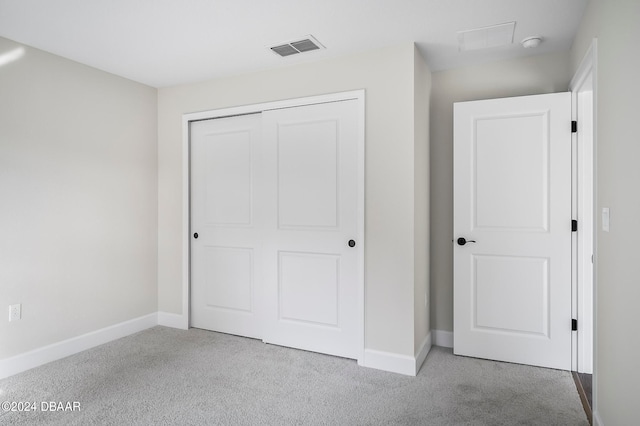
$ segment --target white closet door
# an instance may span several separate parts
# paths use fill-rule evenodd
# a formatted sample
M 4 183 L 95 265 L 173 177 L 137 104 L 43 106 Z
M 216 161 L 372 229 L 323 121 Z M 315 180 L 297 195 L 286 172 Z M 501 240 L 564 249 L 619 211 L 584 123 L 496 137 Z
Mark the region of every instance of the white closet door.
M 245 116 L 199 121 L 191 124 L 191 326 L 261 339 L 262 335 L 259 313 L 260 299 L 258 290 L 261 286 L 261 248 L 262 236 L 259 222 L 261 207 L 255 197 L 260 192 L 259 159 L 261 123 L 260 113 Z
M 358 257 L 361 253 L 362 241 L 358 241 L 358 109 L 355 100 L 329 103 L 263 112 L 263 161 L 265 180 L 264 204 L 265 226 L 263 275 L 265 312 L 263 341 L 270 343 L 351 358 L 357 358 L 358 338 Z

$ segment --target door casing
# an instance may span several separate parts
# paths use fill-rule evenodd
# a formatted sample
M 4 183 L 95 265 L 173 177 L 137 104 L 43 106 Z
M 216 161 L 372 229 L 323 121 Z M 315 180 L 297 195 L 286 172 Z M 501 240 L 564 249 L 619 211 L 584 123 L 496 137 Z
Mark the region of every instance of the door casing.
M 364 360 L 364 258 L 365 236 L 364 228 L 365 214 L 365 90 L 360 90 L 285 100 L 184 114 L 182 121 L 183 134 L 182 139 L 182 255 L 182 314 L 179 322 L 182 329 L 189 329 L 190 307 L 190 267 L 191 263 L 190 246 L 191 239 L 190 218 L 190 144 L 189 123 L 193 121 L 204 120 L 256 113 L 270 110 L 349 100 L 355 100 L 358 104 L 358 129 L 357 144 L 358 158 L 357 183 L 358 187 L 357 212 L 358 223 L 356 239 L 359 242 L 355 248 L 358 256 L 357 293 L 358 312 L 357 316 L 358 328 L 358 353 L 357 358 L 358 364 L 362 364 Z
M 597 212 L 596 160 L 597 124 L 597 39 L 593 39 L 590 46 L 569 85 L 572 96 L 572 119 L 578 121 L 578 131 L 574 136 L 574 146 L 578 147 L 574 160 L 575 167 L 574 204 L 574 219 L 578 220 L 577 240 L 574 246 L 574 263 L 573 312 L 578 321 L 578 332 L 574 333 L 572 346 L 575 351 L 572 361 L 572 370 L 584 373 L 594 373 L 593 402 L 594 408 L 596 403 L 595 392 L 596 343 L 597 335 L 596 331 L 597 279 Z

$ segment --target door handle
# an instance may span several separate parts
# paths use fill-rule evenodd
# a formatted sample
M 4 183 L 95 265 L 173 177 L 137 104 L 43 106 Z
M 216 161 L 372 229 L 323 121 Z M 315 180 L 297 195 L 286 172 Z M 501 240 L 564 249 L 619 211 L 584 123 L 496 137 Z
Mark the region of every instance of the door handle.
M 467 240 L 463 237 L 461 237 L 457 239 L 457 244 L 461 246 L 463 246 L 468 243 L 476 243 L 476 241 L 474 240 Z
M 350 247 L 354 247 L 356 244 L 355 240 L 349 240 L 348 242 L 348 246 Z
M 193 236 L 196 240 L 197 239 L 199 235 L 197 234 L 199 233 L 194 233 Z

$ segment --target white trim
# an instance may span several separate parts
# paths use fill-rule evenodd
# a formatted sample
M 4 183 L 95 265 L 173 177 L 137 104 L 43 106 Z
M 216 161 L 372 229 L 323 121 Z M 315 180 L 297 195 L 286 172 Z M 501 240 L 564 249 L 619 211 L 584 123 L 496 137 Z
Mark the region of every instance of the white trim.
M 599 202 L 598 187 L 598 163 L 597 159 L 598 147 L 598 107 L 599 103 L 598 96 L 598 43 L 597 38 L 593 38 L 591 48 L 593 73 L 593 103 L 594 107 L 593 138 L 593 176 L 594 186 L 593 195 L 594 217 L 593 251 L 594 251 L 593 266 L 593 316 L 592 320 L 593 328 L 593 356 L 592 360 L 593 364 L 592 385 L 592 409 L 600 425 L 604 425 L 600 418 L 598 408 L 599 402 L 598 388 L 599 376 L 597 372 L 598 348 L 599 333 L 598 328 L 598 258 L 598 249 L 597 214 Z
M 582 185 L 578 182 L 579 171 L 578 158 L 578 138 L 577 133 L 571 133 L 571 220 L 577 220 L 579 211 L 578 206 L 578 190 L 582 189 Z M 578 268 L 578 232 L 571 232 L 571 318 L 579 320 L 578 315 L 578 276 L 577 272 Z M 571 337 L 571 371 L 577 371 L 578 359 L 578 342 L 577 333 L 572 330 Z M 571 92 L 571 121 L 577 120 L 577 93 L 570 88 Z M 583 227 L 579 224 L 578 229 L 581 231 Z
M 417 375 L 431 349 L 432 345 L 432 337 L 430 332 L 428 334 L 417 352 L 415 358 L 415 374 Z
M 158 316 L 156 312 L 144 316 L 123 322 L 52 344 L 21 354 L 0 361 L 0 379 L 8 377 L 45 364 L 92 348 L 156 326 L 158 322 Z
M 578 121 L 578 131 L 573 137 L 574 153 L 574 191 L 572 203 L 573 218 L 578 220 L 578 232 L 573 235 L 573 288 L 572 313 L 578 321 L 578 331 L 572 335 L 572 370 L 582 373 L 592 373 L 593 359 L 593 285 L 594 273 L 592 259 L 594 252 L 595 215 L 594 198 L 595 187 L 594 172 L 595 106 L 594 102 L 595 90 L 595 63 L 596 45 L 594 40 L 570 83 L 572 99 L 572 119 Z
M 358 316 L 359 338 L 358 362 L 361 364 L 365 357 L 364 340 L 365 319 L 364 296 L 365 292 L 364 259 L 365 234 L 364 230 L 365 216 L 365 89 L 359 90 L 256 104 L 183 114 L 182 168 L 182 189 L 183 193 L 182 202 L 182 266 L 183 270 L 182 279 L 182 316 L 187 318 L 187 328 L 190 315 L 190 240 L 191 236 L 190 225 L 190 147 L 189 123 L 193 121 L 226 117 L 256 113 L 270 110 L 349 100 L 357 100 L 359 109 L 358 150 L 358 212 L 359 228 L 357 232 L 357 237 L 359 254 L 358 267 Z
M 598 39 L 594 38 L 590 46 L 584 56 L 578 68 L 569 85 L 570 90 L 582 84 L 582 83 L 596 67 L 597 53 L 597 40 Z
M 169 313 L 160 311 L 156 314 L 158 314 L 158 319 L 157 323 L 162 326 L 180 329 L 187 330 L 188 328 L 188 319 L 184 316 L 180 314 Z
M 594 38 L 582 61 L 570 83 L 571 91 L 580 87 L 590 75 L 592 83 L 593 126 L 591 163 L 593 184 L 592 189 L 592 234 L 593 270 L 591 307 L 592 343 L 591 349 L 592 353 L 592 403 L 593 425 L 604 425 L 599 416 L 598 405 L 598 385 L 599 377 L 597 369 L 598 351 L 598 321 L 597 316 L 598 308 L 598 283 L 597 279 L 598 273 L 598 207 L 599 203 L 597 186 L 598 178 L 597 162 L 598 126 L 597 112 L 598 98 L 598 40 Z M 578 338 L 578 353 L 581 354 L 580 343 Z M 577 370 L 581 371 L 580 364 L 577 359 Z M 581 319 L 579 315 L 579 330 Z
M 449 348 L 453 348 L 453 343 L 454 339 L 453 336 L 453 332 L 446 331 L 440 330 L 432 330 L 431 333 L 433 337 L 433 345 L 443 347 Z
M 265 111 L 317 104 L 334 102 L 347 100 L 360 99 L 364 100 L 365 93 L 364 89 L 307 97 L 297 98 L 247 105 L 188 113 L 183 114 L 183 131 L 185 123 L 188 131 L 188 123 L 192 121 L 226 117 L 257 113 Z M 186 142 L 183 139 L 183 145 L 188 143 L 188 137 Z
M 190 243 L 191 239 L 190 230 L 190 137 L 190 127 L 188 117 L 184 114 L 183 119 L 182 170 L 183 174 L 182 191 L 182 288 L 182 316 L 186 318 L 187 323 L 186 326 L 189 327 L 190 312 Z
M 370 349 L 365 349 L 362 361 L 358 359 L 358 365 L 369 368 L 372 368 L 395 373 L 412 376 L 416 376 L 425 360 L 432 346 L 432 333 L 429 333 L 426 337 L 416 353 L 414 357 Z
M 591 257 L 595 255 L 594 239 L 596 234 L 595 189 L 595 145 L 596 131 L 595 126 L 596 106 L 595 102 L 596 90 L 596 63 L 597 41 L 594 39 L 570 83 L 570 89 L 572 93 L 572 119 L 578 120 L 578 132 L 575 136 L 573 143 L 578 149 L 574 151 L 574 175 L 573 218 L 578 220 L 578 231 L 574 237 L 573 276 L 574 274 L 572 309 L 573 315 L 578 321 L 578 331 L 572 336 L 572 370 L 584 373 L 592 373 L 594 345 L 593 307 L 595 294 L 594 288 L 595 282 L 594 265 Z
M 360 242 L 359 246 L 357 267 L 358 271 L 357 279 L 358 305 L 358 326 L 360 330 L 358 344 L 358 360 L 364 359 L 365 341 L 365 234 L 365 223 L 366 219 L 365 198 L 365 151 L 366 147 L 365 138 L 366 121 L 365 98 L 365 94 L 364 90 L 357 91 L 358 113 L 358 137 L 357 144 L 358 154 L 357 188 L 358 186 L 357 215 L 359 223 L 357 231 L 357 237 Z
M 365 367 L 372 368 L 405 375 L 414 376 L 416 375 L 416 357 L 369 349 L 364 349 L 364 355 L 363 362 L 358 361 L 358 364 Z
M 593 411 L 593 419 L 592 417 L 593 422 L 593 426 L 604 426 L 604 422 L 601 419 L 598 411 Z

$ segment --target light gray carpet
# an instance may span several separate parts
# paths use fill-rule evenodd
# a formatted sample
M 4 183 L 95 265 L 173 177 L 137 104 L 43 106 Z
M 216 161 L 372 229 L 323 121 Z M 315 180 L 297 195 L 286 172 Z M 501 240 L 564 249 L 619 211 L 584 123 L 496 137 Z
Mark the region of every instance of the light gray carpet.
M 194 329 L 184 331 L 161 327 L 148 330 L 0 381 L 0 401 L 35 401 L 39 407 L 36 413 L 0 412 L 0 424 L 23 425 L 201 425 L 209 424 L 274 425 L 312 424 L 343 425 L 365 424 L 374 425 L 588 425 L 570 373 L 566 372 L 454 356 L 449 349 L 433 347 L 417 378 L 357 366 L 355 361 L 263 344 L 259 341 Z M 41 412 L 41 401 L 80 402 L 81 412 Z

